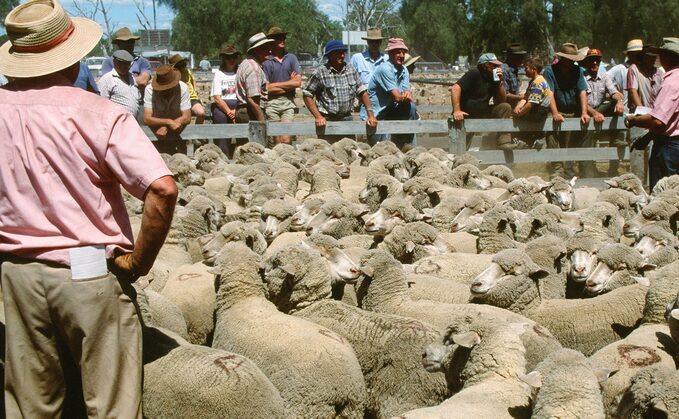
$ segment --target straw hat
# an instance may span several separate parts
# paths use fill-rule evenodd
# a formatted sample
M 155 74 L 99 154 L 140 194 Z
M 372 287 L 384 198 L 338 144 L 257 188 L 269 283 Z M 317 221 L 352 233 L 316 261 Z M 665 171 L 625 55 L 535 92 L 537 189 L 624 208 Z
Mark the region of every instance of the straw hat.
M 112 42 L 123 41 L 135 40 L 139 40 L 141 36 L 137 36 L 133 35 L 129 28 L 125 27 L 118 29 L 113 35 L 113 37 Z
M 408 67 L 411 65 L 415 64 L 421 57 L 422 56 L 416 56 L 414 57 L 407 53 L 406 52 L 404 59 L 404 61 L 403 66 Z
M 162 91 L 170 89 L 174 87 L 179 83 L 181 76 L 180 72 L 177 70 L 175 70 L 173 66 L 169 64 L 164 64 L 159 66 L 156 70 L 156 75 L 152 81 L 152 86 L 154 91 Z
M 254 49 L 268 43 L 274 42 L 274 40 L 270 38 L 266 38 L 268 37 L 263 33 L 261 32 L 256 34 L 249 38 L 248 43 L 248 47 L 247 52 L 249 52 Z
M 627 43 L 627 47 L 624 53 L 635 52 L 641 52 L 643 48 L 643 41 L 640 39 L 632 39 Z
M 0 49 L 0 73 L 15 78 L 28 78 L 50 74 L 71 66 L 89 53 L 97 44 L 101 38 L 102 30 L 96 22 L 84 18 L 70 17 L 56 0 L 33 0 L 15 7 L 5 18 L 5 28 L 9 39 Z
M 568 59 L 572 61 L 582 61 L 586 54 L 587 50 L 584 48 L 581 50 L 578 49 L 576 44 L 570 43 L 564 43 L 561 47 L 559 52 L 556 53 L 557 56 Z
M 186 61 L 186 59 L 179 54 L 174 54 L 169 58 L 168 62 L 174 66 L 175 65 L 183 61 Z
M 369 28 L 367 31 L 367 35 L 366 37 L 362 37 L 361 39 L 366 40 L 383 40 L 386 38 L 382 37 L 381 30 L 382 29 L 377 28 Z

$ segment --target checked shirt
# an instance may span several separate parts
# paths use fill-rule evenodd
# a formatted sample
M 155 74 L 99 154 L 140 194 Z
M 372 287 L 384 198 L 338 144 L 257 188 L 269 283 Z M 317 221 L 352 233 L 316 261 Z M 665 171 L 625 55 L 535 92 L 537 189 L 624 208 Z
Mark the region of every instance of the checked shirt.
M 362 83 L 358 73 L 351 64 L 345 62 L 344 66 L 339 72 L 329 65 L 319 66 L 308 80 L 306 85 L 303 90 L 303 95 L 309 97 L 314 97 L 320 113 L 327 115 L 349 115 L 353 109 L 354 99 L 363 92 L 367 90 L 367 86 Z

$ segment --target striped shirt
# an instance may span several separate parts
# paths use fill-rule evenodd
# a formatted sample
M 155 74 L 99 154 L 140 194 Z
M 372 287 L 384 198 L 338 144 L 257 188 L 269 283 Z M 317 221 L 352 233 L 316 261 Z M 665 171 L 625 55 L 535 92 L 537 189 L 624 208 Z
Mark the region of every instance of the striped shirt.
M 341 116 L 350 114 L 353 109 L 354 99 L 363 92 L 367 90 L 367 86 L 361 82 L 361 79 L 358 73 L 351 64 L 345 63 L 344 67 L 338 71 L 328 64 L 319 66 L 309 78 L 303 90 L 303 95 L 309 97 L 314 97 L 317 106 L 320 113 L 327 115 L 337 115 Z
M 236 92 L 238 105 L 247 105 L 247 97 L 260 97 L 259 106 L 265 109 L 268 96 L 267 88 L 268 80 L 262 68 L 258 62 L 251 58 L 246 58 L 239 66 L 236 74 L 237 84 Z
M 128 72 L 128 82 L 126 83 L 119 75 L 115 69 L 101 77 L 97 83 L 101 96 L 123 107 L 134 116 L 137 116 L 141 107 L 141 102 L 142 98 L 141 93 L 132 74 Z
M 649 77 L 643 74 L 635 64 L 633 64 L 628 68 L 626 89 L 637 89 L 642 105 L 648 107 L 653 107 L 655 99 L 657 96 L 662 86 L 663 80 L 664 70 L 659 69 L 655 69 L 654 73 Z

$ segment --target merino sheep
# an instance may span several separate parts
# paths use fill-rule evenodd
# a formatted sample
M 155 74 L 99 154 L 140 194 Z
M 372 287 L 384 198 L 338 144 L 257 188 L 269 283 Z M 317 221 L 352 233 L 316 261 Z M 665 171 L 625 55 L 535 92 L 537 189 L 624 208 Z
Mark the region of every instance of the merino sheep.
M 668 265 L 658 269 L 650 275 L 650 286 L 646 295 L 646 299 L 643 317 L 643 323 L 664 323 L 668 306 L 675 302 L 675 298 L 679 290 L 679 262 L 676 261 Z
M 596 199 L 597 202 L 608 202 L 616 206 L 621 216 L 627 221 L 631 220 L 640 210 L 640 209 L 637 203 L 638 196 L 629 191 L 617 188 L 603 190 L 599 193 Z
M 255 228 L 240 221 L 234 221 L 224 225 L 218 232 L 204 236 L 199 239 L 204 263 L 211 266 L 214 262 L 219 252 L 227 243 L 235 241 L 243 242 L 255 252 L 262 255 L 267 248 L 267 242 L 261 233 Z
M 376 211 L 384 200 L 388 198 L 395 197 L 400 199 L 404 197 L 402 185 L 399 181 L 392 176 L 388 175 L 381 174 L 369 177 L 368 177 L 364 188 L 360 191 L 358 196 L 359 202 L 367 205 L 370 211 Z
M 161 329 L 143 327 L 143 408 L 145 417 L 162 418 L 184 418 L 193 417 L 221 419 L 230 418 L 237 419 L 248 417 L 283 419 L 289 417 L 279 392 L 254 362 L 239 354 L 197 345 L 190 344 L 179 337 Z
M 265 147 L 263 145 L 253 142 L 249 142 L 238 147 L 234 152 L 234 156 L 233 160 L 237 163 L 246 165 L 250 165 L 256 163 L 263 163 L 267 161 L 264 156 L 265 151 Z
M 362 216 L 368 211 L 364 205 L 352 203 L 341 198 L 326 201 L 320 208 L 318 213 L 309 219 L 306 225 L 307 231 L 326 234 L 338 239 L 354 234 L 363 233 L 363 223 Z
M 546 187 L 523 178 L 520 178 L 508 183 L 506 192 L 497 199 L 501 201 L 507 198 L 507 204 L 514 209 L 523 212 L 527 212 L 533 209 L 539 205 L 547 203 L 548 200 L 543 191 Z
M 522 247 L 524 246 L 516 240 L 517 227 L 519 220 L 517 217 L 517 212 L 507 205 L 497 205 L 487 212 L 479 226 L 479 235 L 477 243 L 477 249 L 478 253 L 493 254 L 504 249 Z
M 359 146 L 359 145 L 355 140 L 348 138 L 344 138 L 336 142 L 331 145 L 333 151 L 336 157 L 344 163 L 349 165 L 355 161 L 360 160 L 364 154 L 363 150 Z
M 450 227 L 450 231 L 454 232 L 469 231 L 473 231 L 477 230 L 483 218 L 483 214 L 484 214 L 495 206 L 496 202 L 491 198 L 483 194 L 475 194 L 466 200 L 464 207 L 454 218 Z
M 421 214 L 407 201 L 397 198 L 388 198 L 381 203 L 379 209 L 371 214 L 367 214 L 364 218 L 364 225 L 365 231 L 369 234 L 377 236 L 383 236 L 389 234 L 396 225 L 411 223 L 422 219 Z
M 599 382 L 608 377 L 609 370 L 597 370 L 581 352 L 565 348 L 550 354 L 537 366 L 535 370 L 521 378 L 538 391 L 534 398 L 532 419 L 565 418 L 576 418 L 605 419 L 604 408 L 600 390 Z
M 159 327 L 169 330 L 185 339 L 188 337 L 187 328 L 187 324 L 181 311 L 176 304 L 166 297 L 150 289 L 145 289 L 135 286 L 137 294 L 137 301 L 143 324 L 148 326 Z
M 196 166 L 198 169 L 208 173 L 212 171 L 217 165 L 227 163 L 228 159 L 227 157 L 219 147 L 214 144 L 207 143 L 203 145 L 195 150 L 193 158 L 196 162 Z
M 455 197 L 446 197 L 436 206 L 430 210 L 428 214 L 431 218 L 430 223 L 441 232 L 450 232 L 453 224 L 453 221 L 464 207 L 465 201 L 462 199 Z M 471 232 L 475 232 L 473 227 L 467 230 L 467 228 L 463 229 Z M 474 252 L 477 250 L 474 242 Z
M 296 213 L 297 207 L 292 202 L 281 199 L 267 200 L 262 207 L 261 212 L 260 230 L 265 239 L 270 242 L 280 234 L 289 230 L 291 222 L 291 217 Z
M 377 247 L 388 251 L 398 260 L 404 263 L 412 263 L 424 257 L 453 252 L 454 250 L 451 246 L 440 237 L 438 230 L 431 226 L 423 222 L 415 222 L 402 225 L 396 225 L 390 233 L 385 236 L 383 241 Z
M 677 250 L 679 247 L 679 241 L 676 236 L 659 226 L 654 224 L 650 224 L 641 229 L 639 235 L 640 237 L 635 244 L 634 248 L 639 251 L 646 262 L 660 267 L 664 266 L 673 262 L 679 258 L 679 253 Z
M 657 366 L 651 366 L 642 370 L 632 379 L 632 383 L 620 402 L 617 412 L 618 416 L 630 419 L 663 418 L 674 418 L 679 416 L 679 373 L 676 369 Z
M 404 413 L 401 417 L 405 419 L 443 417 L 529 418 L 531 390 L 526 384 L 520 381 L 519 376 L 525 374 L 525 349 L 518 334 L 506 323 L 497 319 L 465 317 L 452 323 L 446 332 L 442 345 L 430 345 L 426 350 L 423 362 L 428 371 L 444 370 L 452 390 L 459 390 L 451 397 L 436 407 L 424 408 Z
M 597 256 L 598 260 L 598 264 L 592 272 L 586 282 L 585 293 L 589 295 L 596 295 L 606 293 L 620 287 L 639 283 L 649 286 L 648 278 L 643 278 L 639 276 L 648 271 L 655 269 L 655 265 L 645 263 L 643 258 L 637 250 L 619 243 L 613 243 L 605 245 L 599 249 Z
M 451 186 L 469 189 L 479 189 L 483 190 L 488 189 L 491 187 L 490 181 L 482 175 L 478 167 L 468 164 L 461 164 L 452 170 L 445 180 L 445 182 Z
M 575 202 L 574 188 L 576 177 L 574 177 L 569 181 L 558 176 L 549 181 L 549 186 L 545 192 L 549 203 L 554 204 L 564 211 L 570 211 L 574 210 Z
M 343 337 L 311 322 L 279 312 L 273 304 L 264 298 L 264 285 L 259 273 L 261 258 L 240 242 L 226 245 L 219 257 L 216 324 L 212 347 L 233 351 L 244 355 L 256 362 L 280 392 L 290 415 L 294 417 L 325 417 L 334 416 L 362 418 L 367 395 L 365 384 L 360 366 L 350 345 Z
M 567 277 L 566 261 L 567 249 L 563 240 L 555 236 L 550 235 L 540 237 L 526 244 L 526 252 L 535 263 L 541 268 L 549 274 L 542 279 L 543 287 L 542 291 L 543 298 L 552 299 L 565 298 Z
M 623 232 L 626 237 L 631 237 L 638 239 L 641 228 L 647 225 L 656 224 L 669 232 L 673 232 L 671 224 L 671 219 L 677 212 L 677 208 L 664 200 L 659 199 L 655 199 L 641 210 L 641 212 L 625 223 L 623 228 Z
M 546 235 L 553 235 L 560 238 L 565 241 L 574 235 L 581 227 L 579 220 L 572 220 L 564 216 L 565 213 L 558 207 L 552 204 L 540 204 L 528 212 L 522 220 L 520 224 L 517 239 L 522 242 L 526 242 L 538 237 Z
M 491 165 L 482 170 L 482 174 L 492 176 L 500 179 L 508 184 L 515 180 L 514 174 L 510 168 L 504 165 Z
M 366 152 L 365 158 L 362 164 L 367 166 L 374 160 L 382 156 L 389 155 L 394 155 L 402 159 L 403 154 L 397 146 L 393 142 L 389 141 L 380 141 L 368 150 Z
M 624 219 L 620 214 L 616 206 L 607 202 L 596 202 L 587 208 L 577 211 L 577 218 L 573 221 L 582 225 L 582 232 L 603 242 L 608 241 L 618 242 L 623 233 Z M 566 217 L 570 216 L 567 212 Z
M 411 178 L 418 177 L 422 177 L 441 182 L 444 182 L 444 179 L 451 175 L 451 170 L 446 165 L 442 165 L 440 161 L 430 153 L 426 152 L 422 152 L 409 160 L 411 173 Z
M 469 286 L 477 275 L 485 269 L 492 261 L 492 255 L 480 254 L 451 253 L 447 254 L 426 257 L 418 260 L 412 265 L 412 269 L 415 274 L 435 276 L 444 279 Z
M 638 196 L 638 203 L 642 206 L 649 202 L 649 197 L 645 190 L 641 181 L 637 176 L 631 173 L 627 173 L 604 181 L 610 188 L 619 188 L 633 193 Z
M 358 278 L 355 286 L 358 306 L 366 310 L 395 314 L 414 318 L 431 324 L 441 331 L 461 316 L 487 316 L 505 320 L 511 323 L 528 323 L 528 330 L 520 336 L 527 350 L 526 360 L 531 367 L 542 360 L 545 355 L 561 347 L 557 340 L 544 328 L 523 316 L 493 307 L 468 304 L 448 304 L 424 300 L 413 300 L 409 293 L 405 275 L 402 265 L 387 252 L 378 249 L 367 252 L 361 260 L 361 269 L 365 274 Z
M 401 159 L 400 159 L 394 155 L 384 155 L 370 162 L 368 166 L 368 171 L 367 178 L 382 174 L 383 175 L 389 175 L 401 182 L 408 180 L 409 174 Z
M 314 166 L 310 167 L 307 166 L 303 172 L 307 173 L 306 178 L 311 186 L 309 194 L 306 198 L 313 196 L 341 196 L 342 192 L 341 187 L 341 179 L 332 164 L 324 161 L 322 161 Z
M 426 208 L 434 208 L 441 202 L 442 196 L 442 187 L 439 182 L 425 177 L 418 176 L 404 182 L 402 187 L 406 198 L 414 207 L 420 211 Z
M 566 298 L 581 298 L 584 294 L 584 290 L 586 282 L 597 265 L 598 261 L 597 257 L 597 253 L 599 249 L 603 244 L 597 239 L 585 234 L 577 233 L 566 242 L 567 251 L 567 255 L 569 259 L 569 265 L 568 279 L 566 289 Z
M 559 341 L 563 346 L 581 351 L 587 356 L 606 345 L 619 339 L 636 326 L 642 315 L 647 287 L 636 284 L 619 288 L 609 293 L 588 299 L 542 299 L 540 290 L 542 286 L 540 281 L 547 273 L 541 269 L 522 251 L 515 249 L 507 249 L 496 254 L 491 265 L 477 277 L 471 287 L 473 302 L 488 304 L 520 313 L 546 327 Z
M 481 163 L 481 160 L 469 153 L 465 153 L 455 157 L 453 161 L 453 168 L 457 167 L 463 164 L 469 164 L 476 167 L 479 167 Z
M 204 183 L 205 173 L 198 169 L 188 156 L 179 153 L 172 155 L 166 163 L 168 168 L 172 173 L 176 181 L 182 188 L 190 185 L 196 185 L 200 186 Z
M 679 189 L 679 175 L 674 175 L 664 177 L 657 182 L 652 191 L 651 196 L 657 196 L 666 191 L 675 190 Z

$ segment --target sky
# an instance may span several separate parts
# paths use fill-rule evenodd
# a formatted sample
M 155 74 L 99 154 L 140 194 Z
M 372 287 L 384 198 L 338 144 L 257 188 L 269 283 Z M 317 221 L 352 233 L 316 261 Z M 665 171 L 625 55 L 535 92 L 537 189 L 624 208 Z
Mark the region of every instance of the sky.
M 126 26 L 135 31 L 142 28 L 137 18 L 138 10 L 137 3 L 148 18 L 149 22 L 153 25 L 153 13 L 152 0 L 104 0 L 104 4 L 109 8 L 110 18 L 113 28 L 117 28 Z M 316 0 L 319 10 L 327 15 L 334 20 L 340 20 L 344 14 L 345 0 Z M 165 6 L 157 6 L 156 11 L 156 24 L 158 29 L 171 29 L 174 14 L 172 10 Z M 86 13 L 92 13 L 94 0 L 62 0 L 61 3 L 68 12 L 73 15 L 79 15 L 76 4 L 79 4 L 81 9 L 86 10 Z M 103 26 L 103 19 L 99 13 L 95 18 Z

